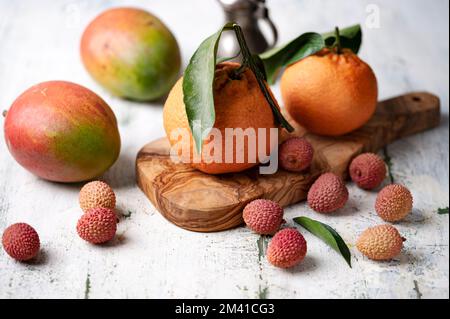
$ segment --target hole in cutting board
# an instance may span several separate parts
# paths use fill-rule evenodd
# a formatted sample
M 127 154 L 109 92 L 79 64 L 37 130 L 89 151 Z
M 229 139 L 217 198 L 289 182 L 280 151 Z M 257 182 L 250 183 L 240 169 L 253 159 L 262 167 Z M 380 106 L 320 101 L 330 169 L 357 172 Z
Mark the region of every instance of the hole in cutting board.
M 421 97 L 417 96 L 413 96 L 412 99 L 414 102 L 420 102 L 422 100 Z

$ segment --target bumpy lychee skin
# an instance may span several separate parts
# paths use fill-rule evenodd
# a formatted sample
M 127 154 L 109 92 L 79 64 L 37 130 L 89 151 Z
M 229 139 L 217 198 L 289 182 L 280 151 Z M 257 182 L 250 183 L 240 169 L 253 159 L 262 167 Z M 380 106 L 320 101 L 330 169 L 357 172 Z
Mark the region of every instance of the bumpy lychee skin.
M 95 244 L 99 244 L 104 243 L 112 239 L 115 235 L 117 227 L 117 218 L 115 213 L 113 210 L 105 208 L 94 208 L 89 210 L 83 215 L 82 215 L 77 224 L 77 231 L 80 237 L 86 241 Z
M 295 229 L 291 228 L 287 228 L 280 231 L 275 234 L 270 243 L 267 250 L 267 258 L 269 262 L 273 265 L 277 267 L 284 268 L 289 268 L 294 266 L 300 263 L 304 258 L 307 252 L 307 243 L 303 236 Z
M 114 209 L 116 204 L 116 200 L 115 193 L 109 185 L 104 182 L 100 181 L 94 181 L 88 183 L 84 185 L 80 192 L 79 197 L 79 201 L 81 209 L 85 212 L 93 208 L 101 207 L 105 208 Z
M 359 187 L 363 189 L 370 190 L 377 188 L 381 184 L 385 178 L 387 172 L 385 163 L 382 158 L 377 155 L 373 153 L 365 153 L 360 155 L 353 159 L 350 165 L 349 169 L 349 173 L 351 178 Z
M 313 157 L 313 153 L 314 153 L 312 145 L 304 138 L 294 137 L 287 140 L 280 145 L 279 152 L 279 163 L 282 168 L 288 171 L 295 172 L 299 172 L 303 171 L 308 168 L 311 164 Z
M 349 194 L 346 185 L 340 177 L 332 173 L 325 173 L 318 178 L 311 187 L 307 196 L 307 201 L 310 207 L 317 212 L 322 213 L 331 213 L 343 207 L 348 200 Z
M 405 239 L 401 236 L 396 228 L 391 225 L 386 224 L 373 227 L 366 229 L 360 236 L 357 241 L 357 247 L 359 251 L 370 259 L 375 260 L 389 260 L 397 256 L 401 251 Z
M 38 254 L 40 246 L 40 242 L 39 237 L 37 233 L 34 228 L 29 225 L 25 223 L 17 223 L 8 227 L 4 232 L 2 238 L 2 243 L 5 250 L 9 256 L 16 260 L 21 261 L 27 261 L 33 258 Z
M 386 221 L 393 222 L 399 221 L 403 219 L 412 211 L 413 203 L 413 198 L 411 192 L 404 186 L 396 184 L 392 184 L 383 188 L 379 193 L 377 197 L 375 205 L 375 209 L 377 213 L 382 219 Z
M 258 199 L 253 201 L 246 205 L 243 211 L 243 217 L 244 221 L 249 228 L 255 232 L 259 234 L 266 235 L 272 235 L 278 231 L 280 227 L 283 222 L 283 208 L 277 203 L 273 201 L 264 199 Z

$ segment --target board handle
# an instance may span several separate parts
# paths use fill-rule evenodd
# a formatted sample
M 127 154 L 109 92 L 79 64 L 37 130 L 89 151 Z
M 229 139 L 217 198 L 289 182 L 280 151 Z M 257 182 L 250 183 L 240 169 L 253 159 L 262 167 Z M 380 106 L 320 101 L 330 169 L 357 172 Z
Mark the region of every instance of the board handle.
M 391 143 L 399 139 L 434 128 L 439 126 L 441 120 L 440 111 L 440 100 L 436 95 L 426 92 L 412 92 L 407 94 L 391 98 L 378 103 L 377 110 L 374 116 L 364 127 L 357 131 L 352 133 L 348 138 L 364 138 L 364 151 L 371 152 L 376 152 Z

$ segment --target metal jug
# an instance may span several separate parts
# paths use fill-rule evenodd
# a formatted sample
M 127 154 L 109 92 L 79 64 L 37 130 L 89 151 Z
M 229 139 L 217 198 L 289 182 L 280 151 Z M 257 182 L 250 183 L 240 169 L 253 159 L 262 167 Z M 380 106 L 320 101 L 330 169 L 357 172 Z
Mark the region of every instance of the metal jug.
M 276 27 L 270 18 L 268 9 L 266 6 L 265 0 L 217 0 L 221 5 L 224 11 L 226 22 L 234 22 L 240 25 L 244 34 L 248 46 L 251 52 L 255 54 L 261 53 L 275 46 L 278 39 L 278 35 Z M 233 32 L 224 32 L 221 38 L 219 46 L 219 56 L 224 57 L 233 57 L 238 55 L 240 51 L 239 45 Z M 269 44 L 261 30 L 259 24 L 260 21 L 265 21 L 269 26 L 272 33 L 272 42 Z M 238 58 L 233 60 L 241 60 Z

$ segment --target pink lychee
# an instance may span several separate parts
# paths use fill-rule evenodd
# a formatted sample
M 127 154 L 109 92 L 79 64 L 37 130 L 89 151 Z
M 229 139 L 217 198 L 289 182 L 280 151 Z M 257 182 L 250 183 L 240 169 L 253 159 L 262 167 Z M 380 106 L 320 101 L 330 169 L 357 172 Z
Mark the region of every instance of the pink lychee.
M 360 155 L 353 159 L 349 167 L 349 173 L 352 180 L 360 187 L 367 190 L 371 190 L 378 187 L 382 183 L 385 178 L 387 171 L 385 162 L 378 155 L 371 153 L 365 153 Z
M 287 140 L 280 145 L 279 152 L 279 163 L 282 168 L 288 171 L 295 172 L 300 172 L 308 168 L 312 162 L 313 156 L 314 151 L 312 145 L 304 138 L 294 137 Z
M 80 237 L 85 240 L 91 243 L 96 244 L 100 244 L 108 241 L 112 239 L 115 235 L 117 227 L 117 217 L 114 211 L 110 209 L 106 208 L 94 208 L 89 210 L 83 215 L 82 215 L 77 224 L 77 231 Z
M 253 201 L 246 205 L 243 211 L 243 217 L 244 221 L 249 228 L 255 232 L 259 234 L 272 235 L 277 231 L 278 231 L 283 221 L 283 208 L 277 203 L 273 201 L 265 199 L 258 199 Z
M 267 258 L 270 263 L 276 267 L 285 268 L 293 267 L 301 262 L 304 258 L 307 252 L 307 243 L 306 241 L 300 232 L 293 228 L 288 228 L 280 231 L 275 234 L 270 243 L 267 250 Z
M 346 185 L 340 177 L 332 173 L 325 173 L 320 176 L 313 184 L 310 189 L 307 196 L 307 201 L 310 207 L 314 210 L 321 213 L 331 213 L 343 207 L 347 202 L 349 195 Z

